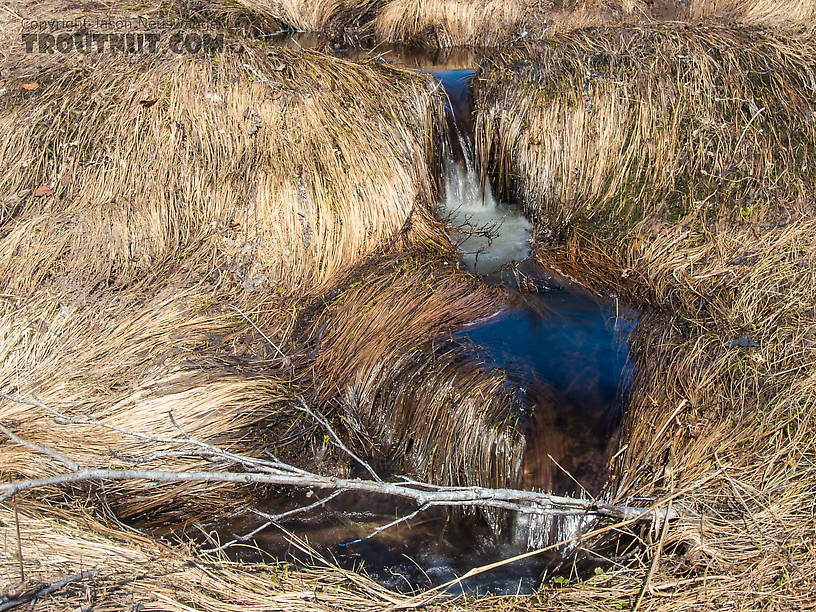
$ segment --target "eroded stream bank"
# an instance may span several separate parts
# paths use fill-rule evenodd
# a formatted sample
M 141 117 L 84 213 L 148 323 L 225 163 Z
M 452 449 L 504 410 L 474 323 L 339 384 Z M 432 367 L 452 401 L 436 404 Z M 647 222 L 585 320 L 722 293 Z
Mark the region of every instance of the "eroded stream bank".
M 443 194 L 436 213 L 451 229 L 450 237 L 460 252 L 462 266 L 501 291 L 504 308 L 461 328 L 443 341 L 465 356 L 469 366 L 499 375 L 521 409 L 515 423 L 527 442 L 519 482 L 526 488 L 588 498 L 608 494 L 608 462 L 615 449 L 625 393 L 632 374 L 627 342 L 637 314 L 615 299 L 595 295 L 538 266 L 530 255 L 535 230 L 515 203 L 500 201 L 476 168 L 473 133 L 474 121 L 470 85 L 474 55 L 441 60 L 390 48 L 382 57 L 403 67 L 429 69 L 449 98 L 447 138 L 438 143 L 443 161 L 441 183 Z M 281 527 L 264 530 L 253 538 L 251 546 L 231 550 L 239 558 L 269 557 L 308 561 L 313 552 L 331 557 L 346 568 L 363 569 L 388 587 L 402 591 L 439 585 L 458 578 L 469 569 L 567 539 L 579 533 L 589 522 L 579 517 L 549 518 L 514 516 L 486 517 L 479 513 L 454 514 L 434 509 L 373 537 L 368 537 L 379 527 L 416 509 L 392 499 L 346 493 L 314 512 L 283 523 Z M 546 573 L 563 571 L 563 562 L 574 549 L 569 544 L 554 551 L 499 568 L 455 585 L 452 589 L 478 593 L 532 592 Z M 269 499 L 260 509 L 275 514 L 315 500 L 288 494 Z M 259 520 L 242 518 L 220 526 L 221 540 L 255 529 Z M 286 44 L 309 44 L 308 36 Z

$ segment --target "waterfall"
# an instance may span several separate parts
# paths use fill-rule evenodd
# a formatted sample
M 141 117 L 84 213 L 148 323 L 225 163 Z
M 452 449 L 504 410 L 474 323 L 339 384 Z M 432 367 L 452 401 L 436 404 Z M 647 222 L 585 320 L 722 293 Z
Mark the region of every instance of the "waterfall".
M 445 143 L 444 198 L 439 204 L 440 216 L 449 219 L 456 228 L 451 235 L 461 252 L 464 262 L 468 269 L 483 276 L 493 276 L 505 265 L 528 258 L 532 226 L 516 206 L 498 201 L 494 196 L 488 183 L 481 188 L 479 174 L 476 169 L 472 127 L 472 103 L 470 97 L 469 84 L 473 71 L 458 71 L 434 74 L 444 87 L 449 97 L 450 129 L 450 141 Z

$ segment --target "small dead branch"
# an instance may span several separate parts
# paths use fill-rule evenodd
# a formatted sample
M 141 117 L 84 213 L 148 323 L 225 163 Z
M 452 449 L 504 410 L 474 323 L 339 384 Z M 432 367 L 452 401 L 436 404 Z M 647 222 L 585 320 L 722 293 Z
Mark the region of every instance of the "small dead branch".
M 345 491 L 341 489 L 324 498 L 306 506 L 299 507 L 276 515 L 271 515 L 256 510 L 253 512 L 268 521 L 244 535 L 235 535 L 234 539 L 216 547 L 202 550 L 203 553 L 210 553 L 219 552 L 224 550 L 235 544 L 249 541 L 253 537 L 262 531 L 286 518 L 299 514 L 306 513 L 316 508 L 325 505 Z
M 298 397 L 300 404 L 297 408 L 313 418 L 325 428 L 326 428 L 335 444 L 349 456 L 369 472 L 375 481 L 382 482 L 380 478 L 369 464 L 360 458 L 344 445 L 326 419 L 321 414 L 311 411 L 302 398 Z
M 71 583 L 75 582 L 79 582 L 98 576 L 100 571 L 92 570 L 69 576 L 45 585 L 41 584 L 20 594 L 16 594 L 10 597 L 7 595 L 0 596 L 0 612 L 6 611 L 27 603 L 36 601 L 39 598 L 59 590 Z

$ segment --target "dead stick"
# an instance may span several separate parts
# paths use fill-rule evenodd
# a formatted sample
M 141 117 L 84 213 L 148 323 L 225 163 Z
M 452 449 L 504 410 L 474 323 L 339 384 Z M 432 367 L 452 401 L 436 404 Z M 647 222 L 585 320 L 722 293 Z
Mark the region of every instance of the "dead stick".
M 657 549 L 655 553 L 647 575 L 645 579 L 632 612 L 637 612 L 645 596 L 647 590 L 651 591 L 650 583 L 658 565 L 662 552 L 668 528 L 668 521 L 664 521 L 663 526 L 659 540 Z M 670 512 L 672 503 L 670 499 L 666 510 Z
M 46 585 L 35 591 L 30 591 L 19 596 L 16 599 L 10 600 L 0 604 L 0 612 L 6 611 L 23 604 L 34 601 L 40 597 L 47 595 L 60 589 L 72 582 L 76 582 L 90 578 L 95 577 L 99 574 L 99 570 L 92 570 L 69 576 Z
M 17 549 L 21 584 L 25 581 L 24 563 L 23 559 L 21 536 L 19 514 L 16 498 L 12 498 L 12 504 L 15 518 L 17 541 Z

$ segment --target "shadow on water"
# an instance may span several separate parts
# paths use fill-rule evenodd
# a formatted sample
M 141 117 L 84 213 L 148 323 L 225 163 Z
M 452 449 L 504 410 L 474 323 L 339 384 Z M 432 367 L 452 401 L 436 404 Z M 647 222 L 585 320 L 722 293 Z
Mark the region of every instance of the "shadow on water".
M 506 289 L 506 307 L 496 315 L 463 328 L 452 338 L 486 368 L 500 370 L 525 398 L 531 415 L 525 426 L 528 440 L 524 469 L 525 488 L 582 496 L 597 496 L 605 491 L 608 461 L 617 442 L 623 399 L 633 370 L 628 355 L 628 339 L 637 314 L 613 299 L 600 297 L 561 281 L 529 260 L 532 226 L 515 205 L 496 200 L 489 185 L 480 186 L 474 162 L 472 101 L 469 87 L 479 53 L 435 57 L 393 46 L 372 51 L 346 50 L 342 56 L 353 59 L 374 54 L 405 67 L 432 72 L 449 96 L 449 137 L 445 143 L 444 198 L 439 204 L 439 215 L 452 223 L 451 238 L 458 244 L 465 268 Z M 479 515 L 456 515 L 432 510 L 362 542 L 347 544 L 369 536 L 376 528 L 416 509 L 409 504 L 384 497 L 346 493 L 317 511 L 299 516 L 255 536 L 251 545 L 231 548 L 230 555 L 249 560 L 274 557 L 309 563 L 312 550 L 350 569 L 362 569 L 386 586 L 404 592 L 443 584 L 476 567 L 568 538 L 587 526 L 578 519 L 550 519 L 515 517 L 501 533 L 494 533 Z M 570 550 L 564 549 L 518 561 L 453 585 L 451 592 L 507 594 L 531 592 L 538 586 L 544 573 L 556 572 Z M 313 502 L 315 498 L 286 493 L 259 503 L 260 508 L 277 513 Z M 232 520 L 219 531 L 222 541 L 252 530 L 263 521 L 245 518 Z M 309 46 L 313 39 L 287 39 L 286 44 Z

